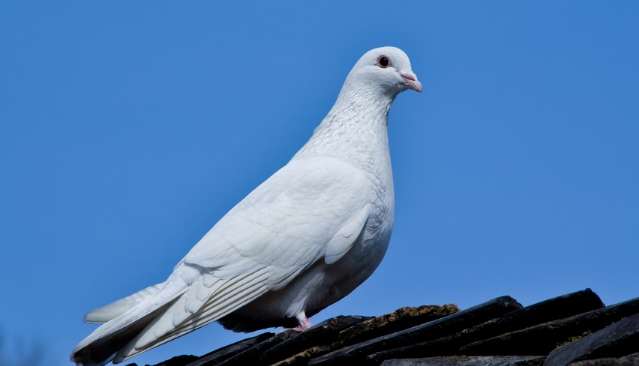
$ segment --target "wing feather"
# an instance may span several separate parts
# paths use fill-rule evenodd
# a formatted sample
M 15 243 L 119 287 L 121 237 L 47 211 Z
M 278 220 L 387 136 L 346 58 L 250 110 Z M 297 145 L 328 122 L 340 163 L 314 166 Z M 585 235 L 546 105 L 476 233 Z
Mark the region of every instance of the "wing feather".
M 246 274 L 240 279 L 236 278 L 226 281 L 218 281 L 211 287 L 214 291 L 209 298 L 202 301 L 197 294 L 205 285 L 202 279 L 205 275 L 193 283 L 187 291 L 159 317 L 146 327 L 138 337 L 117 353 L 114 360 L 118 362 L 139 353 L 155 347 L 216 320 L 234 310 L 255 299 L 267 291 L 265 284 L 268 277 L 266 270 L 262 268 Z M 208 321 L 199 323 L 194 327 L 185 327 L 182 325 L 188 324 L 190 319 L 197 318 L 207 314 L 211 314 Z M 193 308 L 197 308 L 197 312 L 191 312 Z M 205 308 L 204 304 L 212 304 Z
M 367 205 L 354 215 L 347 221 L 326 245 L 326 250 L 324 255 L 324 259 L 327 264 L 331 264 L 336 262 L 344 256 L 350 249 L 357 238 L 362 234 L 369 215 L 369 206 Z
M 160 283 L 146 288 L 128 296 L 106 305 L 88 312 L 85 316 L 85 321 L 92 323 L 103 323 L 115 318 L 116 317 L 123 314 L 130 309 L 144 300 L 158 294 L 164 286 L 164 283 Z
M 195 278 L 184 280 L 190 287 L 163 314 L 147 326 L 140 334 L 116 355 L 115 360 L 119 361 L 159 345 L 223 317 L 256 299 L 267 292 L 282 288 L 302 272 L 323 258 L 332 263 L 343 256 L 360 234 L 367 218 L 367 210 L 370 182 L 363 171 L 335 158 L 314 158 L 301 161 L 294 160 L 278 171 L 231 210 L 194 246 L 176 268 L 189 267 L 200 271 Z

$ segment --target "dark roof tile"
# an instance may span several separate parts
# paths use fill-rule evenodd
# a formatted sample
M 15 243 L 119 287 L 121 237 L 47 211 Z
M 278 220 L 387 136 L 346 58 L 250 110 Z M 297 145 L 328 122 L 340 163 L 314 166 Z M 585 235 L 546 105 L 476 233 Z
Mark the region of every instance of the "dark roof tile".
M 312 366 L 359 365 L 412 366 L 539 366 L 545 361 L 547 366 L 567 365 L 572 362 L 571 366 L 639 365 L 639 298 L 606 307 L 595 293 L 587 289 L 540 302 L 523 308 L 514 298 L 506 296 L 460 311 L 455 305 L 408 307 L 377 317 L 341 316 L 327 320 L 302 333 L 290 330 L 276 334 L 266 333 L 231 344 L 200 357 L 188 355 L 174 357 L 155 366 Z

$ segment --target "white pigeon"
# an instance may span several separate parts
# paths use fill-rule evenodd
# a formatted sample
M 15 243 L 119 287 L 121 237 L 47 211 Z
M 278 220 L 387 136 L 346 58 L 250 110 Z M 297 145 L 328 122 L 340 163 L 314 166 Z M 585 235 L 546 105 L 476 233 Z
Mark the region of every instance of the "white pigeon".
M 394 220 L 394 193 L 387 132 L 387 114 L 396 95 L 407 89 L 421 91 L 422 87 L 412 70 L 409 58 L 402 50 L 392 47 L 381 47 L 365 52 L 349 73 L 334 105 L 308 141 L 292 159 L 228 212 L 190 251 L 176 266 L 167 280 L 88 313 L 85 321 L 104 323 L 77 345 L 71 357 L 78 365 L 103 365 L 111 361 L 118 363 L 217 320 L 226 328 L 238 331 L 250 331 L 273 326 L 295 326 L 300 332 L 311 326 L 308 318 L 347 295 L 372 274 L 384 255 L 388 245 Z

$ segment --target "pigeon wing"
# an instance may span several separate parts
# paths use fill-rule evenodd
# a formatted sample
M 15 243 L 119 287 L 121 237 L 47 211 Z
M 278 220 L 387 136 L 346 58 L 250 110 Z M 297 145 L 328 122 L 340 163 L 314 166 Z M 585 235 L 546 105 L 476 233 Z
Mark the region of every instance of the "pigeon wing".
M 367 218 L 370 188 L 369 180 L 363 171 L 338 159 L 322 157 L 318 158 L 293 160 L 268 179 L 231 210 L 202 238 L 176 267 L 173 276 L 187 268 L 195 268 L 197 275 L 182 279 L 189 286 L 183 295 L 161 316 L 152 323 L 133 341 L 116 356 L 117 361 L 161 344 L 225 316 L 267 292 L 281 288 L 320 259 L 332 264 L 343 256 L 360 235 Z

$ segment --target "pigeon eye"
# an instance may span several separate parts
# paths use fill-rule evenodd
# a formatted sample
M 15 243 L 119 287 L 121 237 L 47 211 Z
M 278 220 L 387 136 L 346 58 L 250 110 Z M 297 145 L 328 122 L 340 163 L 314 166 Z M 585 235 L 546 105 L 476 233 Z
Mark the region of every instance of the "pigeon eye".
M 378 58 L 378 64 L 381 68 L 385 68 L 389 66 L 390 65 L 390 61 L 388 57 L 383 55 Z

